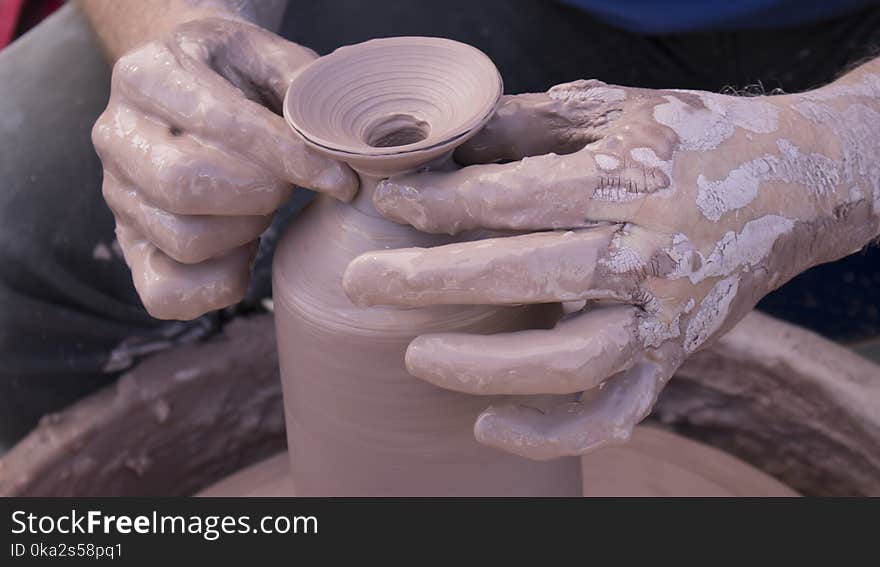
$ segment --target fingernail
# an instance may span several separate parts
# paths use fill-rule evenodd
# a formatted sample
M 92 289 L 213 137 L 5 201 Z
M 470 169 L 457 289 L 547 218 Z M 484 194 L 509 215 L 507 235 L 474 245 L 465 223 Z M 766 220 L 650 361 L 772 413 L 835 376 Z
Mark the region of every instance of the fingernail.
M 490 407 L 479 416 L 474 426 L 474 432 L 475 438 L 479 443 L 509 452 L 529 459 L 541 461 L 551 459 L 560 456 L 556 451 L 552 442 L 538 433 L 536 427 L 537 421 L 542 415 L 539 410 L 525 406 L 508 406 Z
M 436 353 L 438 342 L 430 337 L 420 336 L 411 341 L 407 349 L 405 356 L 405 364 L 409 373 L 419 378 L 425 379 L 433 376 L 436 372 L 430 372 L 431 365 L 426 364 L 426 355 L 432 352 Z
M 343 289 L 347 297 L 358 307 L 365 308 L 374 305 L 373 298 L 379 275 L 377 272 L 375 264 L 369 257 L 360 256 L 351 261 L 343 275 Z
M 373 203 L 375 208 L 388 219 L 401 224 L 408 224 L 419 219 L 421 213 L 418 200 L 418 192 L 414 187 L 404 184 L 399 184 L 387 179 L 379 182 L 373 194 Z

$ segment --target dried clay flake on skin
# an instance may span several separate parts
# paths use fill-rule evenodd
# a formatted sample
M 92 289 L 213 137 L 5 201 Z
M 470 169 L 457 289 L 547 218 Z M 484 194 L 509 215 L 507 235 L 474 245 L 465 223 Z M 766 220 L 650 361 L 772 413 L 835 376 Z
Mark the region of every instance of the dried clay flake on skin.
M 701 174 L 697 180 L 698 193 L 696 203 L 703 215 L 710 220 L 717 221 L 725 214 L 748 206 L 757 197 L 761 184 L 765 182 L 778 181 L 802 185 L 816 197 L 833 191 L 842 178 L 843 163 L 820 154 L 804 154 L 789 140 L 781 139 L 776 142 L 781 156 L 766 155 L 744 163 L 732 171 L 723 179 L 711 181 Z
M 678 267 L 671 277 L 688 277 L 694 284 L 711 277 L 724 277 L 744 268 L 750 269 L 760 264 L 770 253 L 778 238 L 792 230 L 795 224 L 793 220 L 777 215 L 766 215 L 747 223 L 739 233 L 728 231 L 714 247 L 707 257 L 695 247 L 684 234 L 674 235 L 672 246 L 666 251 L 676 263 Z
M 704 151 L 714 149 L 733 135 L 737 127 L 756 133 L 769 133 L 776 130 L 778 121 L 778 112 L 772 104 L 753 100 L 743 100 L 723 95 L 713 95 L 706 93 L 693 93 L 698 95 L 705 107 L 697 108 L 672 95 L 665 96 L 667 103 L 657 105 L 654 109 L 654 120 L 672 129 L 678 135 L 681 150 L 700 150 Z
M 871 188 L 874 214 L 880 216 L 880 146 L 873 141 L 880 128 L 880 113 L 862 103 L 854 103 L 839 111 L 825 103 L 817 101 L 835 100 L 830 94 L 817 92 L 798 95 L 802 100 L 793 104 L 792 108 L 808 120 L 818 125 L 827 126 L 831 128 L 840 144 L 841 157 L 838 168 L 842 180 L 850 185 L 866 184 Z M 831 93 L 838 93 L 836 97 L 854 96 L 857 92 L 860 97 L 863 90 L 857 85 L 834 87 Z

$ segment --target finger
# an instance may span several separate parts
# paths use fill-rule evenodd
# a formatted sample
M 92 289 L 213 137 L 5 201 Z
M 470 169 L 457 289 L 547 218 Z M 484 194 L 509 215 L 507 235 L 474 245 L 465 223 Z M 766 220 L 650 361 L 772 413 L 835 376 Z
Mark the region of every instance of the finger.
M 244 92 L 249 99 L 256 101 L 278 113 L 290 82 L 297 71 L 318 57 L 313 50 L 289 41 L 260 27 L 239 21 L 233 21 L 223 18 L 205 18 L 184 23 L 177 28 L 174 41 L 180 49 L 195 59 L 209 65 L 213 70 Z M 234 43 L 235 49 L 226 48 Z
M 481 130 L 456 150 L 455 160 L 465 165 L 507 160 L 518 160 L 525 157 L 551 153 L 565 154 L 580 149 L 590 141 L 585 132 L 576 126 L 568 115 L 562 112 L 562 104 L 545 93 L 503 96 L 495 114 Z
M 165 126 L 145 118 L 136 110 L 116 104 L 99 119 L 92 131 L 93 142 L 106 168 L 111 170 L 118 178 L 140 188 L 147 200 L 158 208 L 182 215 L 266 215 L 274 212 L 289 196 L 292 186 L 274 176 L 265 169 L 187 136 L 174 135 Z
M 477 335 L 462 333 L 444 333 L 423 335 L 411 342 L 406 353 L 406 366 L 411 374 L 443 388 L 473 394 L 567 394 L 594 388 L 610 376 L 630 367 L 637 347 L 636 332 L 636 307 L 613 306 L 598 309 L 564 320 L 551 330 L 531 330 L 491 335 Z
M 197 79 L 202 78 L 218 101 L 228 99 L 238 104 L 218 107 L 217 111 L 227 110 L 225 117 L 239 127 L 236 133 L 244 151 L 256 159 L 269 158 L 265 163 L 270 167 L 275 163 L 281 177 L 297 185 L 327 194 L 348 202 L 357 191 L 359 182 L 356 175 L 347 165 L 313 153 L 282 118 L 282 101 L 296 70 L 317 57 L 315 53 L 256 26 L 236 25 L 222 18 L 214 18 L 200 26 L 199 41 L 187 41 L 187 26 L 181 26 L 177 42 L 170 46 L 181 65 Z M 222 136 L 216 139 L 226 140 L 222 119 L 217 128 L 205 129 L 205 136 Z M 252 133 L 242 126 L 253 124 L 259 128 Z M 268 134 L 278 139 L 265 139 Z
M 219 309 L 239 302 L 246 292 L 250 275 L 250 268 L 257 249 L 256 242 L 235 249 L 222 256 L 197 264 L 189 265 L 176 262 L 162 252 L 131 227 L 118 222 L 116 233 L 126 261 L 131 269 L 135 286 L 149 314 L 157 319 L 180 320 L 193 319 L 213 310 Z
M 582 455 L 611 443 L 622 443 L 629 439 L 633 429 L 651 410 L 661 389 L 682 361 L 678 347 L 667 345 L 645 355 L 630 369 L 612 378 L 601 387 L 586 392 L 580 401 L 559 405 L 546 412 L 524 405 L 491 407 L 480 415 L 475 425 L 475 436 L 479 442 L 531 459 L 543 460 L 561 457 Z
M 104 171 L 103 194 L 115 216 L 134 228 L 147 239 L 175 261 L 186 264 L 199 263 L 255 240 L 271 224 L 272 216 L 191 216 L 179 215 L 156 208 L 144 201 L 137 189 L 122 185 L 110 171 Z
M 474 165 L 452 172 L 421 172 L 391 178 L 378 184 L 373 201 L 379 212 L 393 221 L 414 226 L 421 231 L 452 234 L 475 228 L 518 230 L 536 230 L 585 227 L 600 221 L 630 221 L 638 209 L 639 198 L 668 186 L 668 177 L 662 171 L 606 152 L 596 153 L 586 148 L 576 153 L 567 155 L 547 154 L 505 164 Z
M 452 244 L 430 248 L 409 248 L 365 253 L 350 263 L 343 277 L 343 288 L 354 303 L 363 306 L 381 304 L 386 305 L 419 306 L 443 304 L 482 304 L 499 305 L 560 302 L 594 299 L 632 300 L 637 289 L 639 275 L 632 272 L 607 270 L 602 260 L 619 226 L 607 225 L 578 231 L 546 232 Z
M 169 123 L 175 131 L 217 144 L 262 166 L 287 182 L 325 193 L 346 201 L 352 198 L 358 187 L 357 176 L 345 165 L 311 153 L 300 138 L 294 134 L 281 117 L 260 104 L 247 99 L 241 91 L 211 69 L 207 63 L 194 58 L 179 49 L 170 49 L 151 44 L 121 59 L 114 68 L 113 92 L 143 111 Z
M 487 163 L 502 160 L 518 160 L 524 157 L 552 153 L 565 154 L 577 151 L 600 136 L 600 130 L 620 114 L 628 91 L 621 87 L 612 87 L 598 81 L 577 81 L 552 88 L 549 92 L 504 96 L 496 112 L 483 129 L 457 149 L 455 156 L 458 162 L 464 164 Z

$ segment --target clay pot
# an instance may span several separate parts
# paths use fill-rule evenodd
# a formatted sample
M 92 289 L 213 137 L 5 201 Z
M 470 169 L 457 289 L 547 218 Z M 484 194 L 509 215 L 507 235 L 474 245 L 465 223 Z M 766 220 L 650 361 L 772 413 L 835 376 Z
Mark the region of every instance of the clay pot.
M 469 495 L 581 495 L 580 461 L 572 458 L 542 463 L 527 461 L 478 444 L 473 437 L 473 424 L 480 411 L 501 399 L 466 395 L 440 389 L 410 376 L 404 365 L 405 348 L 414 337 L 427 332 L 460 331 L 488 333 L 551 325 L 558 311 L 556 306 L 506 307 L 458 306 L 412 309 L 355 306 L 343 292 L 343 274 L 351 259 L 373 250 L 452 243 L 451 237 L 425 234 L 381 218 L 372 206 L 372 194 L 379 179 L 423 167 L 451 167 L 451 150 L 474 134 L 492 115 L 502 92 L 502 81 L 490 59 L 472 47 L 447 39 L 407 37 L 375 40 L 340 49 L 305 68 L 292 82 L 284 103 L 284 116 L 315 152 L 346 162 L 360 175 L 360 192 L 351 205 L 320 197 L 287 232 L 276 251 L 274 263 L 274 302 L 293 482 L 297 495 Z

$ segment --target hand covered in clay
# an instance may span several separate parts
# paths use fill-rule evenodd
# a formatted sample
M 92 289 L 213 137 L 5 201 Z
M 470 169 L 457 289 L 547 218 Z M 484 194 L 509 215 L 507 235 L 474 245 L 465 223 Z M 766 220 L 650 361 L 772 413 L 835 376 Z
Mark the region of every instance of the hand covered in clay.
M 650 411 L 660 391 L 686 357 L 728 330 L 765 295 L 803 270 L 858 250 L 877 234 L 880 197 L 880 106 L 880 78 L 864 73 L 802 95 L 747 98 L 692 91 L 661 91 L 611 86 L 592 80 L 554 86 L 549 92 L 506 97 L 488 126 L 458 150 L 457 161 L 472 165 L 453 172 L 420 172 L 382 181 L 373 198 L 377 209 L 391 219 L 426 231 L 453 233 L 475 228 L 514 231 L 505 236 L 432 248 L 380 251 L 359 256 L 349 267 L 344 281 L 348 296 L 361 305 L 497 304 L 567 303 L 575 309 L 553 328 L 484 336 L 449 333 L 420 336 L 409 345 L 405 360 L 410 373 L 444 388 L 476 394 L 538 395 L 582 393 L 577 401 L 548 408 L 524 397 L 520 404 L 488 408 L 477 420 L 474 433 L 481 442 L 536 459 L 582 454 L 608 443 L 624 441 Z
M 104 166 L 103 193 L 117 220 L 117 237 L 139 293 L 149 313 L 161 319 L 189 319 L 236 302 L 245 294 L 260 234 L 269 226 L 274 211 L 286 200 L 295 185 L 331 194 L 344 201 L 352 198 L 357 189 L 357 178 L 346 166 L 309 153 L 280 116 L 282 99 L 293 74 L 317 56 L 311 51 L 246 22 L 222 18 L 209 18 L 183 23 L 164 39 L 145 45 L 122 57 L 114 67 L 110 103 L 93 128 L 92 139 Z

